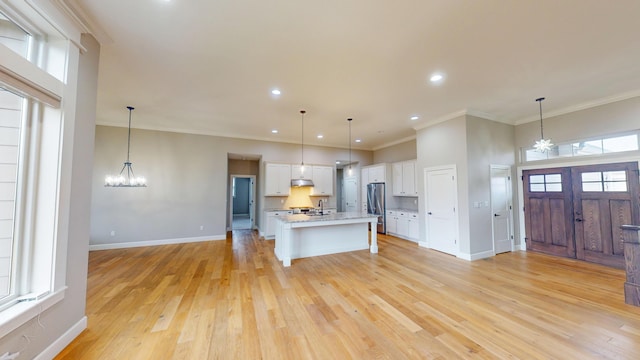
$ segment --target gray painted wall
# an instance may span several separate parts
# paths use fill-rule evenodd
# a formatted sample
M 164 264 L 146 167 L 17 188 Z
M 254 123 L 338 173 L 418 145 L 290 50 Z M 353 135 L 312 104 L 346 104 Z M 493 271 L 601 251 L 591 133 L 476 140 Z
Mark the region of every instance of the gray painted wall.
M 398 144 L 374 151 L 373 156 L 373 164 L 384 163 L 391 163 L 400 161 L 417 159 L 417 150 L 416 139 L 414 139 Z
M 277 162 L 300 163 L 300 145 L 189 134 L 133 129 L 131 141 L 131 159 L 136 174 L 147 176 L 148 188 L 104 188 L 104 175 L 119 171 L 126 156 L 126 128 L 96 126 L 95 169 L 93 178 L 91 216 L 91 244 L 113 244 L 142 241 L 213 237 L 225 237 L 228 222 L 229 176 L 228 154 L 246 154 L 261 158 L 263 162 Z M 348 158 L 348 149 L 309 146 L 305 146 L 305 164 L 333 165 L 337 159 Z M 264 197 L 263 164 L 261 164 L 257 187 L 258 204 L 256 215 L 260 228 L 264 228 L 261 214 L 264 208 L 282 207 L 281 198 Z M 352 159 L 362 164 L 371 164 L 373 152 L 356 150 L 352 152 Z M 135 127 L 135 112 L 143 112 L 145 108 L 137 107 L 133 114 L 133 124 Z M 335 204 L 335 195 L 329 202 Z M 123 117 L 127 115 L 123 107 Z M 110 236 L 112 230 L 116 236 Z

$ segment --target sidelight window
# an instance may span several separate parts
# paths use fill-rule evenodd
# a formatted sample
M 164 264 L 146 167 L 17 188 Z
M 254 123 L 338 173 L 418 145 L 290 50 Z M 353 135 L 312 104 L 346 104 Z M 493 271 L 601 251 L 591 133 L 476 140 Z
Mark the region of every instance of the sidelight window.
M 529 175 L 529 192 L 562 192 L 562 175 L 559 173 L 555 174 L 547 174 Z

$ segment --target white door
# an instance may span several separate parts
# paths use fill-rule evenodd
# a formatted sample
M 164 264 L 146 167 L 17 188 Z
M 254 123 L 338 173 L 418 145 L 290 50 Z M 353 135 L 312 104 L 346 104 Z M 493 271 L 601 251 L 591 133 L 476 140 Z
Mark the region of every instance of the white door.
M 456 169 L 452 164 L 452 167 L 425 169 L 425 192 L 426 196 L 425 207 L 427 234 L 427 246 L 435 250 L 454 255 L 458 255 L 457 189 Z
M 358 188 L 357 179 L 354 175 L 353 177 L 344 178 L 343 188 L 344 192 L 344 199 L 345 203 L 344 212 L 357 212 L 358 210 L 357 202 Z
M 491 197 L 492 219 L 492 226 L 494 250 L 495 254 L 512 251 L 512 232 L 511 179 L 510 175 L 511 171 L 510 167 L 491 165 Z

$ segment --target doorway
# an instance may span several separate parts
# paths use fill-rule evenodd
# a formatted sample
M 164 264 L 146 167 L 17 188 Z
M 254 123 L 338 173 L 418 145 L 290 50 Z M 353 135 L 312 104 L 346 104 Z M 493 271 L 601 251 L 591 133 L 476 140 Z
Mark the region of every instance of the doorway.
M 512 251 L 513 247 L 513 218 L 512 207 L 511 166 L 491 165 L 490 169 L 492 224 L 492 230 L 494 253 L 498 254 Z
M 230 211 L 232 215 L 232 230 L 253 229 L 255 228 L 255 197 L 256 191 L 255 176 L 251 175 L 231 175 L 231 188 Z
M 345 160 L 336 160 L 336 181 L 337 187 L 336 191 L 337 211 L 340 212 L 357 212 L 358 210 L 357 200 L 358 194 L 358 180 L 356 162 L 350 163 Z
M 538 251 L 554 255 L 578 259 L 618 268 L 624 268 L 623 238 L 620 224 L 638 224 L 638 188 L 638 162 L 633 162 L 604 164 L 523 171 L 523 186 L 526 241 L 527 250 Z

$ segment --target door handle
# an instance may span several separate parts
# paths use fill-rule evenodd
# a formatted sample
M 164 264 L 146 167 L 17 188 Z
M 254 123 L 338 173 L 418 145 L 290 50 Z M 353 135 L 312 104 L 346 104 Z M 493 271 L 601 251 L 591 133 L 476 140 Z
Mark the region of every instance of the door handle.
M 428 215 L 432 215 L 432 212 L 428 212 Z
M 582 222 L 583 220 L 584 219 L 576 218 L 575 221 L 578 222 Z
M 495 217 L 501 216 L 498 214 L 494 214 L 494 218 Z

